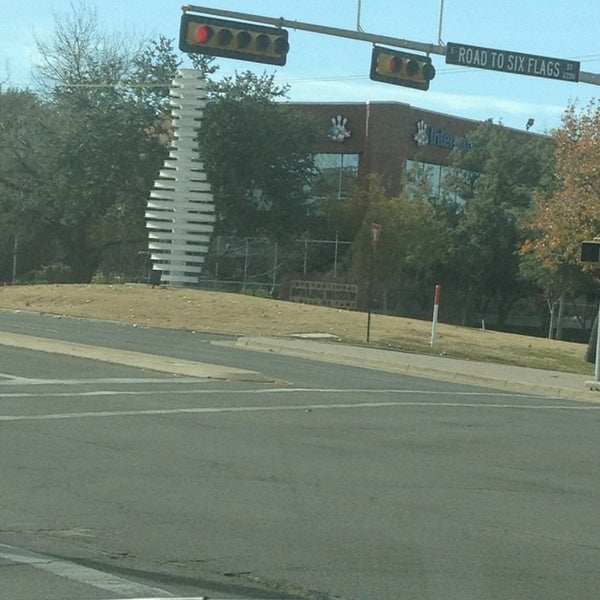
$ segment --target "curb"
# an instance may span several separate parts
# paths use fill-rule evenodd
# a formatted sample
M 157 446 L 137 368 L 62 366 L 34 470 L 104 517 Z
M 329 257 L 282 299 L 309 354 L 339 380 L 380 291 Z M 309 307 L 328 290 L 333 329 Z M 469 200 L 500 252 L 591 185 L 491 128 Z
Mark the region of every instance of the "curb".
M 0 345 L 58 354 L 68 356 L 95 360 L 174 375 L 208 379 L 257 382 L 272 382 L 273 378 L 268 378 L 258 372 L 230 367 L 192 361 L 171 357 L 126 350 L 94 346 L 72 342 L 5 332 L 0 332 Z
M 600 403 L 600 396 L 591 390 L 595 389 L 600 390 L 600 381 L 595 388 L 591 388 L 585 376 L 535 369 L 433 356 L 406 353 L 389 350 L 345 345 L 334 342 L 299 339 L 255 337 L 240 337 L 236 343 L 236 347 L 263 352 L 272 352 L 309 359 L 398 373 L 416 377 L 485 387 L 532 395 L 539 395 L 590 402 Z

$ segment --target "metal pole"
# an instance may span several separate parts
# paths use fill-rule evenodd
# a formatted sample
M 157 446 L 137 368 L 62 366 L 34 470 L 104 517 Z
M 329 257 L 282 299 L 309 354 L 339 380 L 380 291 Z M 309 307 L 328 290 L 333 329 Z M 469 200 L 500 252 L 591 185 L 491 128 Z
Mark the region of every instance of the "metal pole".
M 368 286 L 368 311 L 367 325 L 366 342 L 369 343 L 370 341 L 371 316 L 372 308 L 372 284 L 373 278 L 374 264 L 375 246 L 373 246 L 370 257 L 369 279 Z
M 338 202 L 342 201 L 341 200 L 342 189 L 343 183 L 344 155 L 343 152 L 341 155 L 340 153 L 340 166 L 338 180 Z
M 599 303 L 598 311 L 597 334 L 596 345 L 595 366 L 595 381 L 598 382 L 600 381 L 600 300 Z
M 248 270 L 249 252 L 249 242 L 248 238 L 246 238 L 245 242 L 245 246 L 244 269 L 244 275 L 243 279 L 242 292 L 245 293 L 246 289 L 247 274 Z
M 375 44 L 385 44 L 431 54 L 446 55 L 445 47 L 433 44 L 424 43 L 386 36 L 371 34 L 361 31 L 348 30 L 303 22 L 286 20 L 282 17 L 276 18 L 224 10 L 201 6 L 186 5 L 181 8 L 185 12 L 194 12 L 225 17 L 251 22 L 267 24 L 277 27 L 286 27 L 299 30 L 368 42 Z
M 306 238 L 304 241 L 304 254 L 303 269 L 303 273 L 305 276 L 307 272 L 308 250 L 308 241 Z
M 584 72 L 580 71 L 579 76 L 579 82 L 591 84 L 596 85 L 600 85 L 600 74 L 597 74 L 588 72 Z
M 440 13 L 439 21 L 438 34 L 438 44 L 442 46 L 442 26 L 443 20 L 444 4 L 444 0 L 441 0 Z
M 219 264 L 220 248 L 221 236 L 218 236 L 216 242 L 216 249 L 215 270 L 215 280 L 218 280 L 219 274 Z
M 277 274 L 278 252 L 278 243 L 279 242 L 275 241 L 274 245 L 274 249 L 273 272 L 273 276 L 272 283 L 271 296 L 273 295 L 275 290 L 277 278 Z
M 377 44 L 384 44 L 424 53 L 444 56 L 447 54 L 445 46 L 440 43 L 434 44 L 425 43 L 387 36 L 367 33 L 361 30 L 357 31 L 325 26 L 303 22 L 286 20 L 282 17 L 276 18 L 194 5 L 182 5 L 183 12 L 194 12 L 257 23 L 268 24 L 281 28 L 286 27 L 321 34 L 357 40 Z M 600 74 L 579 71 L 579 82 L 596 85 L 600 85 Z M 440 36 L 441 34 L 441 18 L 440 20 Z
M 15 233 L 13 251 L 12 274 L 12 285 L 14 286 L 16 282 L 17 266 L 18 239 L 18 235 L 19 234 Z
M 338 253 L 339 241 L 338 231 L 336 231 L 334 255 L 334 278 L 338 278 L 337 277 Z
M 361 32 L 363 31 L 361 25 L 360 26 L 361 14 L 361 0 L 358 0 L 357 15 L 357 21 L 356 30 Z

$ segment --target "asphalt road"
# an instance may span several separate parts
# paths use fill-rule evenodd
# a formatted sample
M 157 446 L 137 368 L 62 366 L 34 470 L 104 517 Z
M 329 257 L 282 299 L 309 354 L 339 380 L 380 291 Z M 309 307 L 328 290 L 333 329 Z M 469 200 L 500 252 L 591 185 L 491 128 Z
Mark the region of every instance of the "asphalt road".
M 263 372 L 266 382 L 232 381 L 177 377 L 95 361 L 0 346 L 0 598 L 56 600 L 206 596 L 214 598 L 474 599 L 596 599 L 600 588 L 600 483 L 599 406 L 415 379 L 396 374 L 252 352 L 213 343 L 227 338 L 5 312 L 0 312 L 0 330 L 207 362 Z

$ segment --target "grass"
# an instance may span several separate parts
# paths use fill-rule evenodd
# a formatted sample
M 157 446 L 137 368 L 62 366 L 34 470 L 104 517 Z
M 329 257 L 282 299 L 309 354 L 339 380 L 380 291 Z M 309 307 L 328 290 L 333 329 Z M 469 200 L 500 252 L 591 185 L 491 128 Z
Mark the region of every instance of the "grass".
M 128 323 L 193 331 L 242 335 L 287 336 L 304 333 L 324 333 L 332 335 L 347 343 L 366 345 L 366 313 L 306 305 L 244 295 L 186 289 L 153 288 L 142 285 L 95 285 L 37 285 L 0 288 L 0 308 L 22 310 L 48 314 L 121 321 Z M 430 347 L 431 323 L 427 321 L 372 314 L 369 346 L 419 353 L 443 355 L 456 358 L 515 365 L 589 375 L 594 373 L 593 366 L 585 361 L 586 346 L 582 344 L 456 326 L 439 323 L 435 345 Z

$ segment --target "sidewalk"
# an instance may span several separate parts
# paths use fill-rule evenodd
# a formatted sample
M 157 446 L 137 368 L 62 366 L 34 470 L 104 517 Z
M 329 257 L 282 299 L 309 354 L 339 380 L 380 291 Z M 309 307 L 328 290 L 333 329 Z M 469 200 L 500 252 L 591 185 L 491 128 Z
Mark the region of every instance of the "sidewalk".
M 455 359 L 432 355 L 422 355 L 342 344 L 337 342 L 296 338 L 241 337 L 235 345 L 251 350 L 276 353 L 323 361 L 401 373 L 408 375 L 465 384 L 477 385 L 521 393 L 556 397 L 596 403 L 600 403 L 600 391 L 592 391 L 592 387 L 599 388 L 600 384 L 593 385 L 593 377 L 553 371 Z

